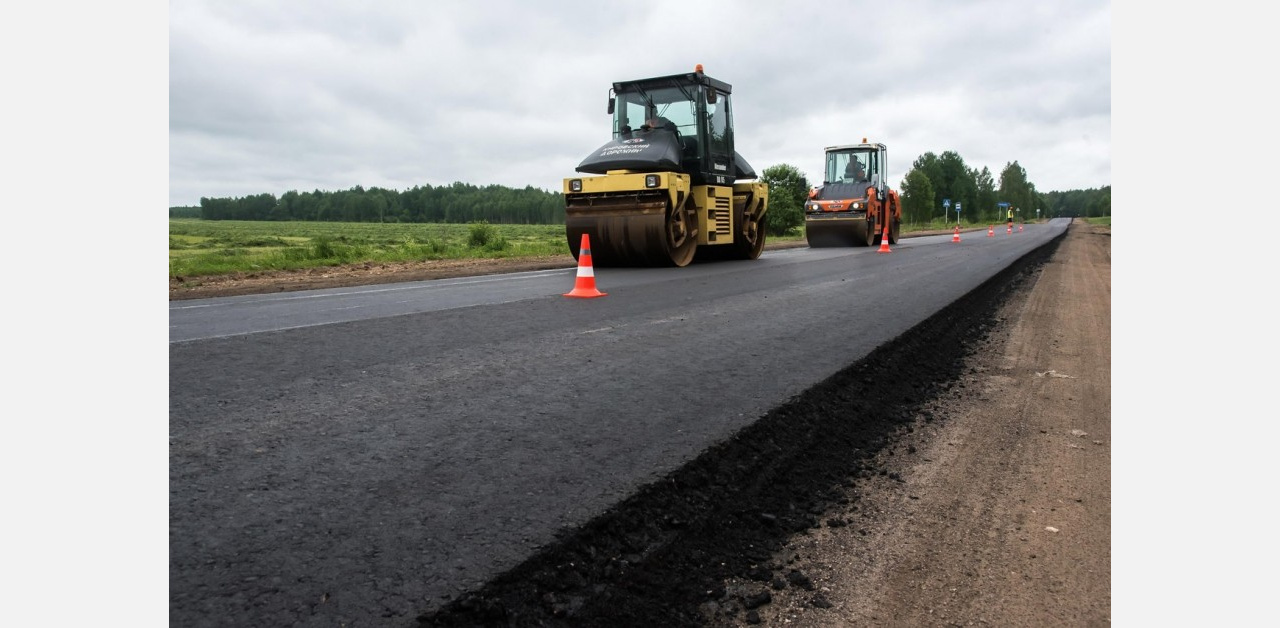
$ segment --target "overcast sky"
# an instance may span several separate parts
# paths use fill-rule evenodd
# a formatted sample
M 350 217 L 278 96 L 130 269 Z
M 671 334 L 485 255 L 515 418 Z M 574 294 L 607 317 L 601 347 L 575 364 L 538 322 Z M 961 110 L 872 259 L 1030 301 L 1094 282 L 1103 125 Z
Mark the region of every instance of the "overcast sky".
M 34 584 L 58 579 L 62 587 L 17 586 L 17 617 L 37 625 L 75 589 L 83 606 L 164 619 L 167 543 L 167 360 L 166 221 L 153 220 L 167 176 L 169 205 L 197 204 L 200 197 L 470 182 L 559 189 L 561 179 L 609 136 L 604 100 L 611 82 L 687 71 L 700 62 L 710 75 L 733 85 L 740 151 L 758 170 L 786 162 L 816 176 L 823 146 L 868 138 L 889 145 L 894 184 L 920 153 L 954 150 L 971 166 L 997 171 L 1016 159 L 1041 191 L 1098 187 L 1125 173 L 1113 196 L 1121 226 L 1114 251 L 1113 382 L 1116 502 L 1115 615 L 1133 622 L 1192 617 L 1208 624 L 1270 592 L 1242 560 L 1272 549 L 1256 535 L 1236 534 L 1171 554 L 1167 548 L 1203 532 L 1266 520 L 1275 422 L 1248 421 L 1266 407 L 1270 371 L 1239 361 L 1240 347 L 1274 346 L 1274 312 L 1263 275 L 1238 270 L 1265 267 L 1273 236 L 1266 221 L 1222 224 L 1204 217 L 1270 210 L 1277 122 L 1269 63 L 1280 54 L 1268 5 L 1240 0 L 1213 3 L 1001 2 L 579 2 L 200 2 L 6 3 L 0 27 L 8 99 L 2 99 L 6 251 L 9 273 L 9 325 L 7 403 L 19 419 L 6 423 L 6 442 L 56 445 L 11 447 L 2 460 L 10 477 L 39 476 L 6 486 L 18 510 L 48 515 L 13 519 L 26 543 L 5 556 Z M 1173 171 L 1209 185 L 1210 202 L 1169 181 L 1169 160 L 1197 151 L 1210 172 Z M 1201 385 L 1167 394 L 1178 365 L 1224 365 L 1196 373 Z M 1204 447 L 1204 417 L 1226 417 L 1226 447 Z M 1212 342 L 1172 342 L 1205 321 L 1227 321 Z M 100 584 L 123 573 L 153 598 L 145 603 Z M 1227 469 L 1229 474 L 1184 474 L 1188 450 L 1208 469 Z M 80 525 L 85 509 L 133 513 Z M 1214 298 L 1186 299 L 1188 285 L 1217 286 Z M 1200 565 L 1213 579 L 1185 577 L 1187 564 Z M 1231 441 L 1234 425 L 1264 437 Z M 103 420 L 123 408 L 130 420 Z
M 893 2 L 649 1 L 643 3 L 479 1 L 416 2 L 175 0 L 169 3 L 169 205 L 198 205 L 200 198 L 376 186 L 395 189 L 460 182 L 558 190 L 582 159 L 610 138 L 607 93 L 612 82 L 686 72 L 701 62 L 707 74 L 733 85 L 737 149 L 757 171 L 785 162 L 820 182 L 823 146 L 868 140 L 889 146 L 890 183 L 898 187 L 911 162 L 926 152 L 956 151 L 971 168 L 988 167 L 996 179 L 1007 162 L 1018 161 L 1040 192 L 1111 185 L 1111 3 L 1096 0 L 956 2 L 941 0 Z

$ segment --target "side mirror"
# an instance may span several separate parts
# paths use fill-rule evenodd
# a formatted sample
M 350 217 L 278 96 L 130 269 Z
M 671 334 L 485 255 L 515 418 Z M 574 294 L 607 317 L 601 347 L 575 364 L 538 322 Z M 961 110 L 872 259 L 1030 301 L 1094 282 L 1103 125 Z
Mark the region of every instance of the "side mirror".
M 712 88 L 707 90 L 707 94 L 706 99 L 707 104 L 715 104 L 717 100 L 716 89 Z
M 611 95 L 608 100 L 607 112 L 609 115 L 613 115 L 615 111 L 615 98 Z

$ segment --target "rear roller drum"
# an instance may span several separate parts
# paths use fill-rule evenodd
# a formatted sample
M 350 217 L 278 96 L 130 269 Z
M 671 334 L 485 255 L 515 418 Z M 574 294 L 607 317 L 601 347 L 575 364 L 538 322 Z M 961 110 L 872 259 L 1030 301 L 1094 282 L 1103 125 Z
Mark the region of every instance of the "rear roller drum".
M 697 245 L 696 217 L 692 209 L 692 203 L 686 202 L 683 207 L 671 209 L 668 213 L 665 231 L 664 246 L 666 255 L 673 266 L 680 267 L 686 266 L 693 260 Z
M 734 233 L 734 240 L 731 244 L 715 246 L 705 246 L 698 249 L 696 260 L 703 261 L 751 260 L 758 259 L 764 250 L 766 237 L 764 216 L 753 219 L 747 220 L 746 224 Z
M 737 259 L 752 260 L 758 259 L 762 253 L 765 245 L 766 235 L 765 215 L 761 215 L 749 221 L 744 230 L 736 232 L 733 246 Z

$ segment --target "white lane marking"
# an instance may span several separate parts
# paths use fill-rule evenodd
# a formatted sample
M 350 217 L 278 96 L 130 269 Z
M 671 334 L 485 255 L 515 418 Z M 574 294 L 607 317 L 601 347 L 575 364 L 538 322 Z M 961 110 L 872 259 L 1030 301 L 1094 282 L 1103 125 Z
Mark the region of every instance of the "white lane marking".
M 444 286 L 448 287 L 527 279 L 543 275 L 567 274 L 574 269 L 552 269 L 540 271 L 531 271 L 501 276 L 487 276 L 464 280 L 451 280 L 447 283 L 434 283 L 442 280 L 428 280 L 429 283 L 423 285 L 403 286 L 334 292 L 322 294 L 296 294 L 287 296 L 276 294 L 269 298 L 238 300 L 234 302 L 202 303 L 170 306 L 170 310 L 194 309 L 235 305 L 337 297 L 364 294 L 418 290 Z

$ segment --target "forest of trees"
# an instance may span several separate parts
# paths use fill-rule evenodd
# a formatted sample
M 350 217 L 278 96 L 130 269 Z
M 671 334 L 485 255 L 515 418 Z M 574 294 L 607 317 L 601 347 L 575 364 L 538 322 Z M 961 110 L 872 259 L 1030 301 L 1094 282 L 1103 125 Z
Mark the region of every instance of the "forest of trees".
M 457 182 L 447 186 L 418 186 L 402 191 L 358 186 L 342 191 L 287 192 L 278 198 L 269 193 L 237 198 L 201 198 L 200 207 L 170 207 L 170 217 L 196 217 L 208 220 L 312 221 L 359 222 L 467 223 L 483 221 L 494 224 L 563 224 L 565 219 L 563 195 L 530 187 L 516 189 L 498 185 L 478 186 Z
M 498 185 L 479 186 L 457 182 L 446 186 L 418 186 L 402 191 L 357 186 L 343 191 L 286 192 L 281 198 L 268 193 L 238 198 L 202 198 L 199 207 L 170 207 L 170 217 L 194 217 L 210 220 L 229 220 L 374 222 L 532 224 L 563 224 L 565 220 L 564 195 L 527 186 L 521 190 Z M 981 224 L 1003 222 L 1006 218 L 1000 203 L 1009 203 L 1019 221 L 1060 216 L 1093 217 L 1110 216 L 1110 187 L 1040 193 L 1018 161 L 1007 163 L 996 179 L 986 166 L 980 169 L 969 168 L 958 154 L 949 150 L 939 155 L 929 152 L 916 158 L 901 184 L 905 223 L 926 224 L 943 216 L 943 199 L 951 201 L 947 220 L 955 220 L 955 206 L 961 204 L 960 222 Z M 803 205 L 809 185 L 798 169 L 786 163 L 764 169 L 761 179 L 771 185 L 768 232 L 777 235 L 803 225 Z
M 1007 163 L 996 181 L 988 168 L 970 169 L 956 152 L 948 151 L 939 155 L 929 152 L 916 158 L 902 183 L 904 221 L 910 223 L 928 223 L 931 219 L 944 216 L 944 198 L 950 201 L 950 219 L 955 220 L 955 206 L 961 204 L 960 221 L 971 223 L 989 223 L 1002 222 L 1008 217 L 1000 203 L 1007 203 L 1015 212 L 1015 218 L 1019 221 L 1062 216 L 1091 217 L 1110 216 L 1110 186 L 1080 190 L 1040 193 L 1023 168 L 1015 161 Z

